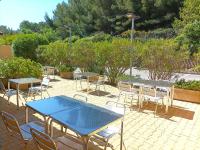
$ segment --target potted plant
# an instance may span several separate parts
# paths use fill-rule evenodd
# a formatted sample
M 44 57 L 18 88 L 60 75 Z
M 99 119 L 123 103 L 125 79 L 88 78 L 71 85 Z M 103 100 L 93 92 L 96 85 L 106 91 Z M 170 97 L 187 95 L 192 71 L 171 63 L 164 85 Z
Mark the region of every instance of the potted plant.
M 176 99 L 186 101 L 200 103 L 200 81 L 190 81 L 180 80 L 175 83 L 174 95 L 174 99 Z
M 72 79 L 73 77 L 73 68 L 70 66 L 68 66 L 64 64 L 61 65 L 60 66 L 59 64 L 58 69 L 60 73 L 60 77 L 67 79 Z

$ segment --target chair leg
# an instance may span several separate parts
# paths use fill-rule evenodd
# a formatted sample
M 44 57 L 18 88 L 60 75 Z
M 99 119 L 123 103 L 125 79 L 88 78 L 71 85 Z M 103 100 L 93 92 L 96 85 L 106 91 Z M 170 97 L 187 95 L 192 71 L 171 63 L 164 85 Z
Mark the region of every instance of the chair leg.
M 165 113 L 168 113 L 169 102 L 169 98 L 167 98 L 166 106 L 165 111 Z
M 105 141 L 106 143 L 104 149 L 105 150 L 106 150 L 108 145 L 108 140 L 110 139 L 106 139 Z
M 8 96 L 8 104 L 10 104 L 10 96 Z
M 106 92 L 105 85 L 103 83 L 104 89 L 105 93 Z
M 48 95 L 49 98 L 50 96 L 50 95 L 48 91 L 46 90 L 48 89 L 45 90 Z
M 77 89 L 77 79 L 75 79 L 76 85 L 76 91 Z
M 121 101 L 120 100 L 121 93 L 120 92 L 118 98 L 117 102 Z
M 123 144 L 125 150 L 126 150 L 126 147 L 123 139 L 122 143 L 123 141 L 122 145 Z
M 158 103 L 157 101 L 156 106 L 154 114 L 154 118 L 157 113 Z

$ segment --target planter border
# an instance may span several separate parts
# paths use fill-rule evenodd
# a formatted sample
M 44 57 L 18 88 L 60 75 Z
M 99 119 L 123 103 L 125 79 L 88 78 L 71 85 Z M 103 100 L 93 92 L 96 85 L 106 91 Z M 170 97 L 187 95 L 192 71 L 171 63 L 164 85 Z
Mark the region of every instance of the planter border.
M 191 90 L 178 88 L 174 88 L 174 96 L 173 98 L 177 100 L 185 101 L 195 103 L 200 103 L 200 91 Z

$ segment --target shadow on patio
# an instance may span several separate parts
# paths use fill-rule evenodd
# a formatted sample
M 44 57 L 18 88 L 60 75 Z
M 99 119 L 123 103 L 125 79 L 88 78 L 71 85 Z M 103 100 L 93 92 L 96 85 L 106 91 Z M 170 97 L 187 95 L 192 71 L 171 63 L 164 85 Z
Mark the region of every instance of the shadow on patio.
M 24 145 L 20 139 L 16 138 L 16 136 L 10 136 L 4 125 L 1 116 L 0 118 L 0 149 L 9 150 L 20 150 L 25 149 Z M 5 111 L 14 115 L 18 121 L 20 125 L 25 123 L 25 107 L 20 107 L 18 111 L 17 108 L 13 103 L 8 104 L 8 103 L 7 99 L 0 97 L 0 111 Z M 31 110 L 29 110 L 29 121 L 39 121 L 43 122 L 42 118 L 41 116 L 35 113 Z M 57 137 L 64 135 L 64 133 L 57 129 L 60 129 L 60 126 L 58 124 L 54 123 L 54 136 Z M 95 145 L 92 143 L 90 143 L 89 146 L 89 150 L 102 150 L 101 148 L 96 145 Z M 35 150 L 36 148 L 33 142 L 31 140 L 29 143 L 28 141 L 27 149 L 30 150 Z

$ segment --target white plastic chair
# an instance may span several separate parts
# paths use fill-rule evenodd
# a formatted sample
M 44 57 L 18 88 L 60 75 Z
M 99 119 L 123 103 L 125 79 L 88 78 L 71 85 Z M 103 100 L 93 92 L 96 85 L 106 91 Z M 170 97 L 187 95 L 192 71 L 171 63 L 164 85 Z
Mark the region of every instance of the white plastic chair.
M 114 126 L 110 126 L 105 129 L 99 132 L 95 135 L 94 136 L 95 138 L 100 140 L 104 142 L 105 143 L 104 150 L 106 150 L 109 144 L 109 140 L 114 136 L 116 135 L 120 135 L 121 137 L 121 128 L 117 126 L 118 127 Z M 109 110 L 114 111 L 116 113 L 123 115 L 125 115 L 125 108 L 126 110 L 125 104 L 120 103 L 113 101 L 107 101 L 105 108 Z M 126 149 L 124 142 L 125 141 L 122 141 L 123 143 L 124 148 Z M 110 145 L 113 150 L 113 147 L 110 143 Z
M 49 97 L 50 97 L 50 95 L 47 90 L 48 89 L 50 80 L 46 77 L 44 77 L 42 81 L 40 86 L 34 86 L 29 88 L 28 96 L 29 95 L 31 95 L 31 93 L 34 97 L 35 99 L 35 95 L 40 94 L 42 99 L 43 97 L 42 93 L 45 92 L 46 92 Z
M 3 97 L 6 96 L 8 97 L 8 101 L 10 104 L 10 97 L 17 94 L 17 91 L 14 89 L 6 89 L 4 85 L 0 79 L 0 91 L 3 95 Z

